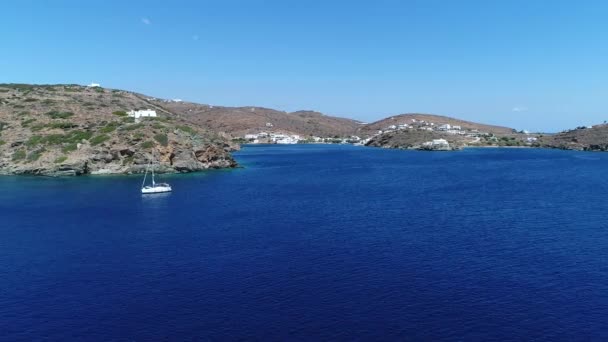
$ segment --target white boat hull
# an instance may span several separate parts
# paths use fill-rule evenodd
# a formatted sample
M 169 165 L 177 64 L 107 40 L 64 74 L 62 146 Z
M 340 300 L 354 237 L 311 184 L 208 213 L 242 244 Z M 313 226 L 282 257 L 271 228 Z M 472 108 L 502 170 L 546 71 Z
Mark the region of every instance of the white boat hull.
M 172 190 L 173 189 L 169 186 L 159 186 L 149 187 L 149 186 L 141 189 L 142 194 L 151 194 L 160 193 L 171 192 Z

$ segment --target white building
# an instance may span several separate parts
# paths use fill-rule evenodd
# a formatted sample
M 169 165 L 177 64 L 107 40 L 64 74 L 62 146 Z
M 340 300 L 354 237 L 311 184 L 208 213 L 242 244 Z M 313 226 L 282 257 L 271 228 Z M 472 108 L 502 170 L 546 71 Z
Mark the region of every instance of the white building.
M 453 127 L 449 124 L 443 124 L 438 127 L 438 130 L 445 131 L 449 130 Z
M 88 85 L 86 86 L 88 87 L 100 87 L 100 84 L 96 83 L 92 83 Z
M 432 142 L 433 145 L 448 145 L 448 141 L 444 139 L 433 139 Z
M 449 148 L 449 144 L 447 140 L 443 139 L 434 139 L 431 141 L 429 141 L 422 144 L 424 147 L 443 148 Z
M 127 113 L 129 117 L 131 117 L 135 118 L 136 122 L 139 122 L 140 118 L 145 117 L 157 117 L 157 113 L 153 110 L 148 109 L 146 110 L 132 110 L 128 112 Z

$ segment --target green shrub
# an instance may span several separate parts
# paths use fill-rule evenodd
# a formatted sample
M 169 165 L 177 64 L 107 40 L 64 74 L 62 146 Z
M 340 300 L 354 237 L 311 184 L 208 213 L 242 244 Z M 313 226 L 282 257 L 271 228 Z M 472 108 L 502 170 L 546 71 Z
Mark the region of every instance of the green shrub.
M 100 129 L 100 132 L 103 133 L 109 133 L 114 131 L 118 126 L 118 124 L 114 122 L 111 122 L 104 127 Z
M 88 140 L 92 137 L 93 133 L 89 131 L 73 131 L 69 133 L 69 142 L 79 142 L 83 140 Z
M 80 142 L 83 140 L 88 140 L 92 137 L 92 133 L 88 131 L 80 131 L 72 131 L 66 134 L 50 134 L 45 136 L 41 136 L 37 135 L 30 137 L 26 143 L 26 146 L 49 145 L 75 144 Z
M 20 150 L 15 151 L 12 156 L 12 160 L 14 161 L 18 161 L 22 160 L 26 158 L 26 153 L 24 149 L 20 149 Z
M 25 142 L 26 146 L 31 147 L 36 146 L 42 143 L 44 138 L 42 136 L 34 135 L 36 136 L 32 136 Z
M 155 143 L 151 141 L 148 141 L 144 142 L 139 146 L 144 149 L 148 149 L 154 147 Z
M 156 134 L 154 137 L 155 140 L 159 142 L 162 146 L 168 146 L 168 138 L 166 134 Z
M 198 132 L 194 129 L 192 127 L 183 125 L 184 126 L 179 126 L 176 128 L 182 131 L 188 133 L 192 135 L 196 135 L 197 133 Z
M 4 145 L 6 142 L 4 140 L 0 140 L 0 145 Z
M 126 117 L 128 114 L 124 111 L 115 111 L 111 114 L 122 117 Z
M 78 125 L 74 123 L 68 122 L 52 122 L 54 123 L 47 124 L 46 127 L 56 129 L 71 129 L 77 127 L 78 127 Z
M 21 126 L 24 127 L 28 127 L 29 125 L 30 124 L 36 121 L 36 119 L 34 118 L 30 118 L 32 119 L 27 119 L 21 122 Z
M 31 127 L 31 131 L 36 132 L 41 130 L 45 128 L 46 126 L 47 128 L 47 125 L 41 124 L 36 124 L 38 125 L 34 125 Z
M 75 143 L 71 143 L 73 144 L 69 144 L 63 147 L 62 150 L 63 153 L 68 153 L 77 150 L 77 144 Z
M 141 124 L 131 124 L 133 125 L 129 125 L 121 127 L 121 130 L 131 131 L 139 129 L 143 127 L 143 125 Z
M 61 156 L 57 158 L 54 161 L 54 163 L 59 164 L 64 162 L 68 159 L 67 156 Z
M 52 145 L 58 145 L 62 144 L 68 140 L 66 135 L 62 134 L 51 134 L 44 137 L 40 140 L 40 144 L 41 143 Z
M 42 104 L 45 105 L 49 106 L 52 105 L 56 104 L 56 101 L 55 101 L 51 99 L 46 99 L 42 101 Z
M 33 98 L 27 98 L 23 101 L 26 102 L 34 102 L 38 101 L 37 99 Z
M 28 154 L 27 159 L 27 160 L 31 162 L 36 161 L 39 159 L 44 151 L 45 150 L 36 150 L 38 151 L 34 151 Z
M 160 124 L 162 123 L 154 122 L 156 123 L 152 124 L 152 127 L 155 129 L 160 129 L 164 128 L 164 125 Z
M 9 89 L 0 89 L 0 93 L 6 93 L 10 91 Z
M 121 122 L 124 123 L 133 123 L 135 122 L 135 118 L 131 117 L 123 117 L 122 119 L 121 117 Z M 140 125 L 139 127 L 141 127 Z
M 103 134 L 95 136 L 91 139 L 90 140 L 91 145 L 96 146 L 94 145 L 98 145 L 110 139 L 111 138 L 107 135 Z
M 8 128 L 8 123 L 4 122 L 0 122 L 0 132 L 2 132 L 7 126 Z
M 46 115 L 50 116 L 53 119 L 66 119 L 74 115 L 72 112 L 64 112 L 55 111 L 51 111 L 46 113 Z

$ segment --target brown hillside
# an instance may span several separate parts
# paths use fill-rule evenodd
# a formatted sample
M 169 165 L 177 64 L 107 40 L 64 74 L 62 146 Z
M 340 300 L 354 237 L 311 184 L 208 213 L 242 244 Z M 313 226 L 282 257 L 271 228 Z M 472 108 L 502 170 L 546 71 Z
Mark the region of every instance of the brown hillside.
M 608 151 L 608 125 L 604 124 L 600 124 L 589 128 L 583 128 L 583 127 L 551 135 L 543 136 L 540 140 L 540 145 L 545 147 L 576 150 L 599 151 Z
M 300 111 L 291 113 L 260 107 L 229 107 L 204 105 L 186 102 L 163 102 L 159 104 L 171 111 L 179 114 L 184 119 L 194 124 L 203 126 L 218 132 L 224 132 L 236 137 L 241 137 L 249 133 L 257 133 L 263 131 L 273 131 L 298 134 L 304 136 L 312 135 L 321 137 L 346 136 L 351 135 L 361 126 L 359 122 L 354 120 L 329 116 L 313 111 Z

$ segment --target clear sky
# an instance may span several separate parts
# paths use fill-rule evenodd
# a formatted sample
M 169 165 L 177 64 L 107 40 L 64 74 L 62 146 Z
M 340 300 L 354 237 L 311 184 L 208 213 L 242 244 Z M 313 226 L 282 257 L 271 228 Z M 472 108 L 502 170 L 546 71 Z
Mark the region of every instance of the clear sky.
M 0 9 L 0 82 L 41 83 L 99 83 L 103 86 L 137 91 L 153 96 L 229 106 L 254 105 L 286 110 L 313 109 L 329 114 L 371 121 L 390 115 L 408 112 L 435 113 L 483 122 L 539 131 L 556 131 L 580 125 L 590 125 L 608 120 L 608 1 L 536 1 L 532 0 L 438 1 L 314 1 L 211 0 L 207 1 L 4 1 Z

